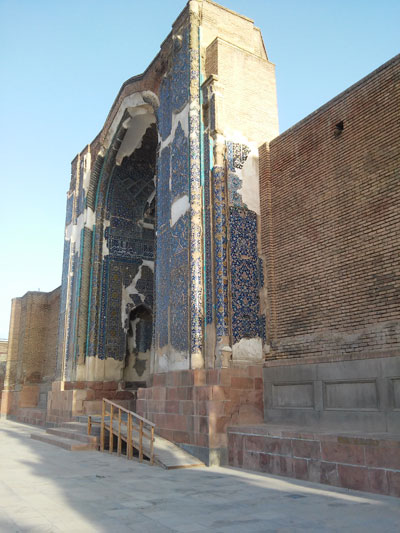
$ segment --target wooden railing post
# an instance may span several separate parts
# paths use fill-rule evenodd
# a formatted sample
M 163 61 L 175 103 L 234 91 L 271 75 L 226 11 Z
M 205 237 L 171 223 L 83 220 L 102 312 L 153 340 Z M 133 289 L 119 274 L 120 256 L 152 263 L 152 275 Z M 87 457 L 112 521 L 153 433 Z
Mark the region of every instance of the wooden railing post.
M 150 464 L 153 465 L 154 465 L 154 428 L 152 425 L 151 430 L 151 434 L 150 451 Z
M 118 409 L 118 441 L 117 452 L 120 457 L 121 454 L 121 447 L 122 443 L 121 434 L 121 409 Z
M 100 450 L 104 452 L 105 446 L 105 430 L 109 429 L 109 453 L 113 453 L 114 447 L 114 436 L 117 436 L 117 452 L 120 456 L 122 452 L 122 441 L 126 441 L 126 453 L 127 459 L 133 459 L 133 448 L 138 449 L 139 461 L 143 462 L 144 455 L 149 456 L 151 466 L 154 464 L 155 433 L 155 424 L 133 412 L 103 397 L 102 404 L 101 422 L 93 421 L 93 415 L 88 416 L 88 434 L 91 434 L 93 424 L 101 424 L 100 439 Z M 118 411 L 118 430 L 116 425 L 114 429 L 114 420 L 116 408 Z M 138 432 L 138 441 L 133 435 L 133 431 Z M 122 417 L 125 412 L 127 419 L 126 424 Z M 108 403 L 110 408 L 110 412 L 107 412 L 107 407 Z M 106 419 L 109 415 L 109 421 L 108 426 Z M 125 433 L 124 425 L 126 425 L 126 436 Z M 149 444 L 146 443 L 149 438 Z
M 113 451 L 113 439 L 114 435 L 113 430 L 113 421 L 114 407 L 111 403 L 110 412 L 109 432 L 109 453 L 112 453 Z
M 90 415 L 89 414 L 88 419 L 87 434 L 90 435 L 91 435 L 92 424 L 92 420 Z
M 128 434 L 127 435 L 127 459 L 130 459 L 133 454 L 132 453 L 132 418 L 131 413 L 128 413 L 128 419 L 127 430 Z
M 105 431 L 104 427 L 105 423 L 105 402 L 103 398 L 102 403 L 102 416 L 101 423 L 100 442 L 100 450 L 103 451 L 104 451 L 104 437 Z
M 143 460 L 143 422 L 144 421 L 140 420 L 139 425 L 139 461 L 142 462 Z

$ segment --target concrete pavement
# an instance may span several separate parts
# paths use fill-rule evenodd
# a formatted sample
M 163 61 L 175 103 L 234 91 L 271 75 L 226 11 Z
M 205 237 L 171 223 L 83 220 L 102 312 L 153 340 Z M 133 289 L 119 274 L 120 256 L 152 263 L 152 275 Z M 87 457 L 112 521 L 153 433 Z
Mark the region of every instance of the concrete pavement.
M 400 500 L 393 498 L 346 490 L 329 488 L 325 486 L 230 468 L 201 468 L 168 471 L 96 451 L 71 452 L 30 439 L 31 427 L 0 419 L 0 532 L 112 532 L 121 533 L 134 531 L 142 533 L 182 532 L 187 533 L 207 531 L 218 532 L 316 531 L 395 532 L 400 531 Z

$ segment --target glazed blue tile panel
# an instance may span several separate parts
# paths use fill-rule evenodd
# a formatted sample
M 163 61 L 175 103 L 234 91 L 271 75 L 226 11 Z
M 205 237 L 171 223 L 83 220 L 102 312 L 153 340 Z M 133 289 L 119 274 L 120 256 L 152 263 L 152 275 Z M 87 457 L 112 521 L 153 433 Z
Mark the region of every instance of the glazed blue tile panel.
M 172 258 L 183 253 L 188 255 L 189 235 L 189 212 L 187 212 L 182 216 L 181 216 L 170 230 L 171 234 L 171 258 Z
M 252 211 L 230 207 L 231 266 L 232 317 L 232 333 L 234 342 L 238 342 L 241 338 L 250 338 L 261 336 L 259 314 L 259 270 L 257 246 L 257 215 Z
M 91 305 L 90 312 L 90 317 L 88 327 L 88 356 L 102 355 L 98 351 L 96 342 L 97 338 L 97 332 L 98 320 L 102 301 L 92 298 L 90 304 Z M 103 234 L 98 225 L 94 229 L 93 256 L 93 266 L 91 272 L 91 278 L 90 282 L 92 287 L 97 287 L 100 285 L 102 277 L 102 272 L 100 266 L 100 260 L 102 252 Z M 98 208 L 96 216 L 100 216 L 99 210 Z
M 168 229 L 157 234 L 157 250 L 155 294 L 156 292 L 156 314 L 155 335 L 159 348 L 168 344 L 168 312 L 170 281 L 170 234 Z
M 66 226 L 69 225 L 72 221 L 73 210 L 74 196 L 73 194 L 67 198 L 66 217 Z
M 214 167 L 212 171 L 213 194 L 214 214 L 213 226 L 214 232 L 214 264 L 215 286 L 215 313 L 217 337 L 221 337 L 228 334 L 228 317 L 227 276 L 227 247 L 226 226 L 225 203 L 226 194 L 225 185 L 225 173 L 223 167 Z
M 188 267 L 186 263 L 184 265 L 171 271 L 170 286 L 170 334 L 172 347 L 181 352 L 188 352 Z
M 66 300 L 68 284 L 68 273 L 70 253 L 70 243 L 69 239 L 64 241 L 63 261 L 62 278 L 62 282 L 60 304 L 59 329 L 58 327 L 58 349 L 60 350 L 62 346 L 64 337 L 65 324 L 66 304 Z
M 76 291 L 78 276 L 78 255 L 75 251 L 75 245 L 73 244 L 71 248 L 72 255 L 71 266 L 71 271 L 73 275 L 71 280 L 70 293 L 67 306 L 69 318 L 68 319 L 67 341 L 66 344 L 66 360 L 70 359 L 73 352 L 75 339 L 74 323 L 75 319 L 76 311 Z
M 171 81 L 169 77 L 165 77 L 161 85 L 160 92 L 160 105 L 157 111 L 158 130 L 163 140 L 165 140 L 169 135 L 171 131 L 172 118 L 171 87 Z
M 123 360 L 126 354 L 126 335 L 123 322 L 129 314 L 130 310 L 134 308 L 135 302 L 128 302 L 127 307 L 122 310 L 122 290 L 130 285 L 144 260 L 154 260 L 155 251 L 154 240 L 154 232 L 145 228 L 137 222 L 143 218 L 147 203 L 147 199 L 154 189 L 153 179 L 154 173 L 154 168 L 148 160 L 144 159 L 140 151 L 146 148 L 139 148 L 130 156 L 123 159 L 121 166 L 115 166 L 109 184 L 106 200 L 107 215 L 110 222 L 104 233 L 109 253 L 103 261 L 101 300 L 101 307 L 99 321 L 99 356 Z M 152 280 L 144 280 L 140 280 L 144 289 L 143 295 L 147 297 L 147 306 L 152 302 Z M 141 299 L 137 304 L 142 303 Z
M 180 111 L 188 101 L 189 97 L 189 74 L 190 70 L 189 51 L 189 31 L 187 27 L 183 33 L 181 47 L 173 56 L 171 89 L 172 93 L 172 111 Z
M 189 145 L 188 140 L 184 133 L 181 123 L 179 122 L 177 127 L 172 145 L 171 166 L 171 191 L 172 201 L 176 198 L 189 193 Z
M 207 132 L 204 136 L 204 185 L 205 219 L 205 240 L 206 282 L 205 280 L 206 288 L 205 295 L 206 299 L 205 303 L 206 311 L 206 324 L 212 323 L 213 317 L 213 297 L 212 274 L 212 247 L 211 236 L 212 232 L 211 227 L 211 211 L 210 176 L 210 141 Z
M 157 199 L 157 225 L 159 229 L 166 225 L 169 226 L 170 220 L 170 193 L 169 189 L 170 171 L 170 147 L 164 147 L 159 158 L 158 167 Z
M 128 259 L 122 260 L 109 259 L 104 266 L 108 271 L 107 273 L 109 289 L 106 295 L 106 318 L 104 322 L 103 336 L 104 352 L 105 357 L 123 360 L 126 353 L 126 336 L 122 326 L 121 313 L 121 308 L 122 286 L 127 286 L 131 283 L 138 270 L 142 260 L 138 259 L 134 262 Z

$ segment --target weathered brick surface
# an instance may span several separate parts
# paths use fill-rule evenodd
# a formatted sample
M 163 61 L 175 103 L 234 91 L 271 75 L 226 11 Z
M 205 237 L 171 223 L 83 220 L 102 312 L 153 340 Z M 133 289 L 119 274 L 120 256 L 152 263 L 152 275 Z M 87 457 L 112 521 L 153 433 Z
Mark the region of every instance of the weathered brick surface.
M 262 246 L 268 263 L 269 331 L 272 347 L 271 356 L 322 356 L 326 358 L 399 353 L 400 345 L 399 301 L 400 295 L 400 198 L 399 175 L 400 149 L 400 57 L 399 55 L 284 133 L 260 149 L 262 224 Z
M 39 404 L 41 392 L 45 395 L 55 374 L 56 366 L 56 353 L 60 299 L 60 288 L 49 293 L 41 292 L 28 292 L 23 297 L 13 299 L 11 312 L 8 350 L 4 384 L 4 390 L 14 394 L 4 394 L 1 408 L 3 414 L 17 416 L 19 409 L 35 407 Z M 28 418 L 24 414 L 24 419 Z

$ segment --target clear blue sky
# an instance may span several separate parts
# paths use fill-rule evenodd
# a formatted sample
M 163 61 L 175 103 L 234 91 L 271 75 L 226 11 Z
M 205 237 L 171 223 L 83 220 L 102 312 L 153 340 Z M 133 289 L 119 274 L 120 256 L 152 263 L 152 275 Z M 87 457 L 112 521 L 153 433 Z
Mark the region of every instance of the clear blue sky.
M 66 193 L 69 185 L 71 160 L 100 130 L 121 84 L 128 78 L 143 71 L 157 53 L 173 22 L 185 4 L 184 0 L 0 0 L 0 174 L 1 184 L 0 235 L 0 338 L 7 338 L 11 298 L 32 290 L 49 291 L 60 285 Z M 238 0 L 225 0 L 224 5 L 253 19 L 262 31 L 269 58 L 277 67 L 278 100 L 281 132 L 398 53 L 400 40 L 400 0 Z

